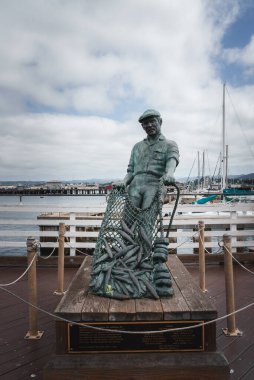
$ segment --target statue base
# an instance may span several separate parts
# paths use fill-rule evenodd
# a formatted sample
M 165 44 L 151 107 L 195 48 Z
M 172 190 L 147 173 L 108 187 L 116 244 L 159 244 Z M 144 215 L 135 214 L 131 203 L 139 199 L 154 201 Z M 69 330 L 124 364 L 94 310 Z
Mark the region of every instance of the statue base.
M 224 356 L 216 350 L 216 323 L 205 325 L 205 321 L 211 321 L 217 317 L 217 312 L 208 297 L 199 289 L 186 269 L 175 255 L 170 255 L 167 264 L 173 276 L 174 295 L 170 298 L 162 298 L 158 300 L 144 299 L 134 299 L 121 301 L 97 296 L 90 293 L 88 288 L 91 268 L 91 258 L 87 257 L 84 261 L 66 293 L 55 310 L 55 314 L 71 322 L 56 320 L 56 352 L 44 370 L 44 380 L 110 379 L 114 380 L 141 379 L 153 380 L 164 379 L 229 379 L 229 369 L 228 364 Z M 131 335 L 124 332 L 130 331 Z

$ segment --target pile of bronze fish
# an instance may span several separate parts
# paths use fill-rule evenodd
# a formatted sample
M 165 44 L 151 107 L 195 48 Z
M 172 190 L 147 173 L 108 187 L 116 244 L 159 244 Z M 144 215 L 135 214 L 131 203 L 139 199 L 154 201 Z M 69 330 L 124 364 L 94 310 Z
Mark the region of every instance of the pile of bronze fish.
M 117 299 L 142 298 L 147 297 L 156 299 L 173 295 L 172 283 L 170 273 L 166 265 L 168 250 L 168 239 L 162 238 L 156 238 L 154 244 L 143 227 L 138 225 L 136 220 L 130 228 L 123 219 L 119 228 L 109 237 L 101 239 L 101 244 L 100 255 L 94 255 L 90 287 L 91 292 L 102 296 L 111 297 Z

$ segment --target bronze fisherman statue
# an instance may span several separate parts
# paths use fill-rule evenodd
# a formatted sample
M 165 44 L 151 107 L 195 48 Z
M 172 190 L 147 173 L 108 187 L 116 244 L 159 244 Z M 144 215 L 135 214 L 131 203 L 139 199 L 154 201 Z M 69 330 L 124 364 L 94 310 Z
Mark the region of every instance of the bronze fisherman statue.
M 139 142 L 133 147 L 127 171 L 127 175 L 124 179 L 124 185 L 128 187 L 128 193 L 134 205 L 139 208 L 146 209 L 151 203 L 157 190 L 159 179 L 163 180 L 164 185 L 169 185 L 175 182 L 174 173 L 175 169 L 179 162 L 179 153 L 178 148 L 175 142 L 171 140 L 168 140 L 162 135 L 161 130 L 162 119 L 160 113 L 153 109 L 148 109 L 140 116 L 139 121 L 148 136 L 143 141 Z
M 168 297 L 174 295 L 170 271 L 167 265 L 168 251 L 168 238 L 164 236 L 162 217 L 162 201 L 166 186 L 175 182 L 174 172 L 179 160 L 178 148 L 175 142 L 167 139 L 161 134 L 161 127 L 162 121 L 160 113 L 153 109 L 148 109 L 139 117 L 139 121 L 147 135 L 145 139 L 135 144 L 132 150 L 126 176 L 123 181 L 114 184 L 113 189 L 109 196 L 107 207 L 103 220 L 93 257 L 93 265 L 90 286 L 91 292 L 102 296 L 120 299 L 137 298 L 151 298 Z

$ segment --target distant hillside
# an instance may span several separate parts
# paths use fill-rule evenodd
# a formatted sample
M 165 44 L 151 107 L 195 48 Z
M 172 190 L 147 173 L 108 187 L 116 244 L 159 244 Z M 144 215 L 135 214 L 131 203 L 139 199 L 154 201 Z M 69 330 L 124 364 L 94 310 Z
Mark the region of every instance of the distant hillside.
M 92 183 L 101 184 L 108 183 L 116 181 L 118 181 L 121 179 L 104 178 L 89 178 L 91 179 L 75 180 L 66 180 L 62 182 L 65 183 L 74 183 L 72 184 L 79 183 Z
M 254 179 L 254 173 L 249 173 L 251 174 L 243 174 L 237 177 L 238 179 L 245 180 L 250 179 Z
M 120 180 L 119 179 L 105 178 L 91 178 L 87 179 L 75 179 L 59 181 L 63 183 L 73 183 L 71 184 L 86 183 L 92 184 L 94 183 L 99 184 L 103 184 L 110 183 L 116 181 Z M 0 185 L 11 186 L 11 185 L 16 186 L 18 185 L 25 186 L 41 185 L 46 183 L 47 181 L 38 180 L 36 181 L 7 181 L 2 180 L 1 182 L 0 180 Z M 229 175 L 228 177 L 229 179 L 242 180 L 247 180 L 254 179 L 254 173 L 248 173 L 250 174 L 245 174 Z M 187 177 L 177 177 L 176 175 L 176 180 L 180 182 L 185 182 L 187 181 Z M 192 181 L 196 179 L 198 178 L 196 177 L 192 177 L 188 179 Z
M 104 178 L 106 179 L 90 178 L 92 179 L 88 179 L 68 180 L 60 180 L 58 181 L 64 184 L 81 184 L 79 183 L 88 184 L 105 184 L 109 183 L 120 180 L 118 179 L 114 179 Z M 39 181 L 41 180 L 35 181 L 9 181 L 5 180 L 7 181 L 0 181 L 0 185 L 9 186 L 19 186 L 17 185 L 24 186 L 39 186 L 51 181 Z
M 239 180 L 245 180 L 254 179 L 254 173 L 250 173 L 248 174 L 244 174 L 228 175 L 229 180 L 230 179 Z M 185 182 L 187 181 L 187 177 L 176 177 L 176 180 L 180 182 Z M 189 178 L 190 182 L 198 178 L 196 177 L 198 176 Z
M 5 180 L 7 181 L 0 181 L 0 185 L 11 186 L 16 186 L 20 185 L 21 186 L 27 186 L 40 185 L 45 183 L 45 181 L 9 181 Z

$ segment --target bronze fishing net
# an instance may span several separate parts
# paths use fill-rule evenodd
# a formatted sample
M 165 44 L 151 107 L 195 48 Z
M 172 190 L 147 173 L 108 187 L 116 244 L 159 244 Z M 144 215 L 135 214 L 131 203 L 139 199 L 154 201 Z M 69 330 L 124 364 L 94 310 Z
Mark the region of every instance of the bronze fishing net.
M 150 297 L 155 298 L 159 298 L 158 292 L 154 283 L 155 280 L 161 282 L 162 295 L 171 295 L 172 289 L 169 294 L 164 285 L 168 285 L 170 278 L 168 270 L 162 262 L 166 260 L 154 260 L 157 251 L 157 257 L 163 251 L 164 258 L 167 251 L 167 244 L 163 238 L 162 213 L 162 185 L 160 183 L 156 194 L 150 206 L 146 209 L 140 209 L 134 206 L 125 188 L 123 187 L 113 189 L 109 196 L 107 206 L 102 223 L 93 257 L 92 275 L 90 284 L 90 288 L 92 292 L 99 295 L 121 299 Z M 159 232 L 161 237 L 158 238 Z

